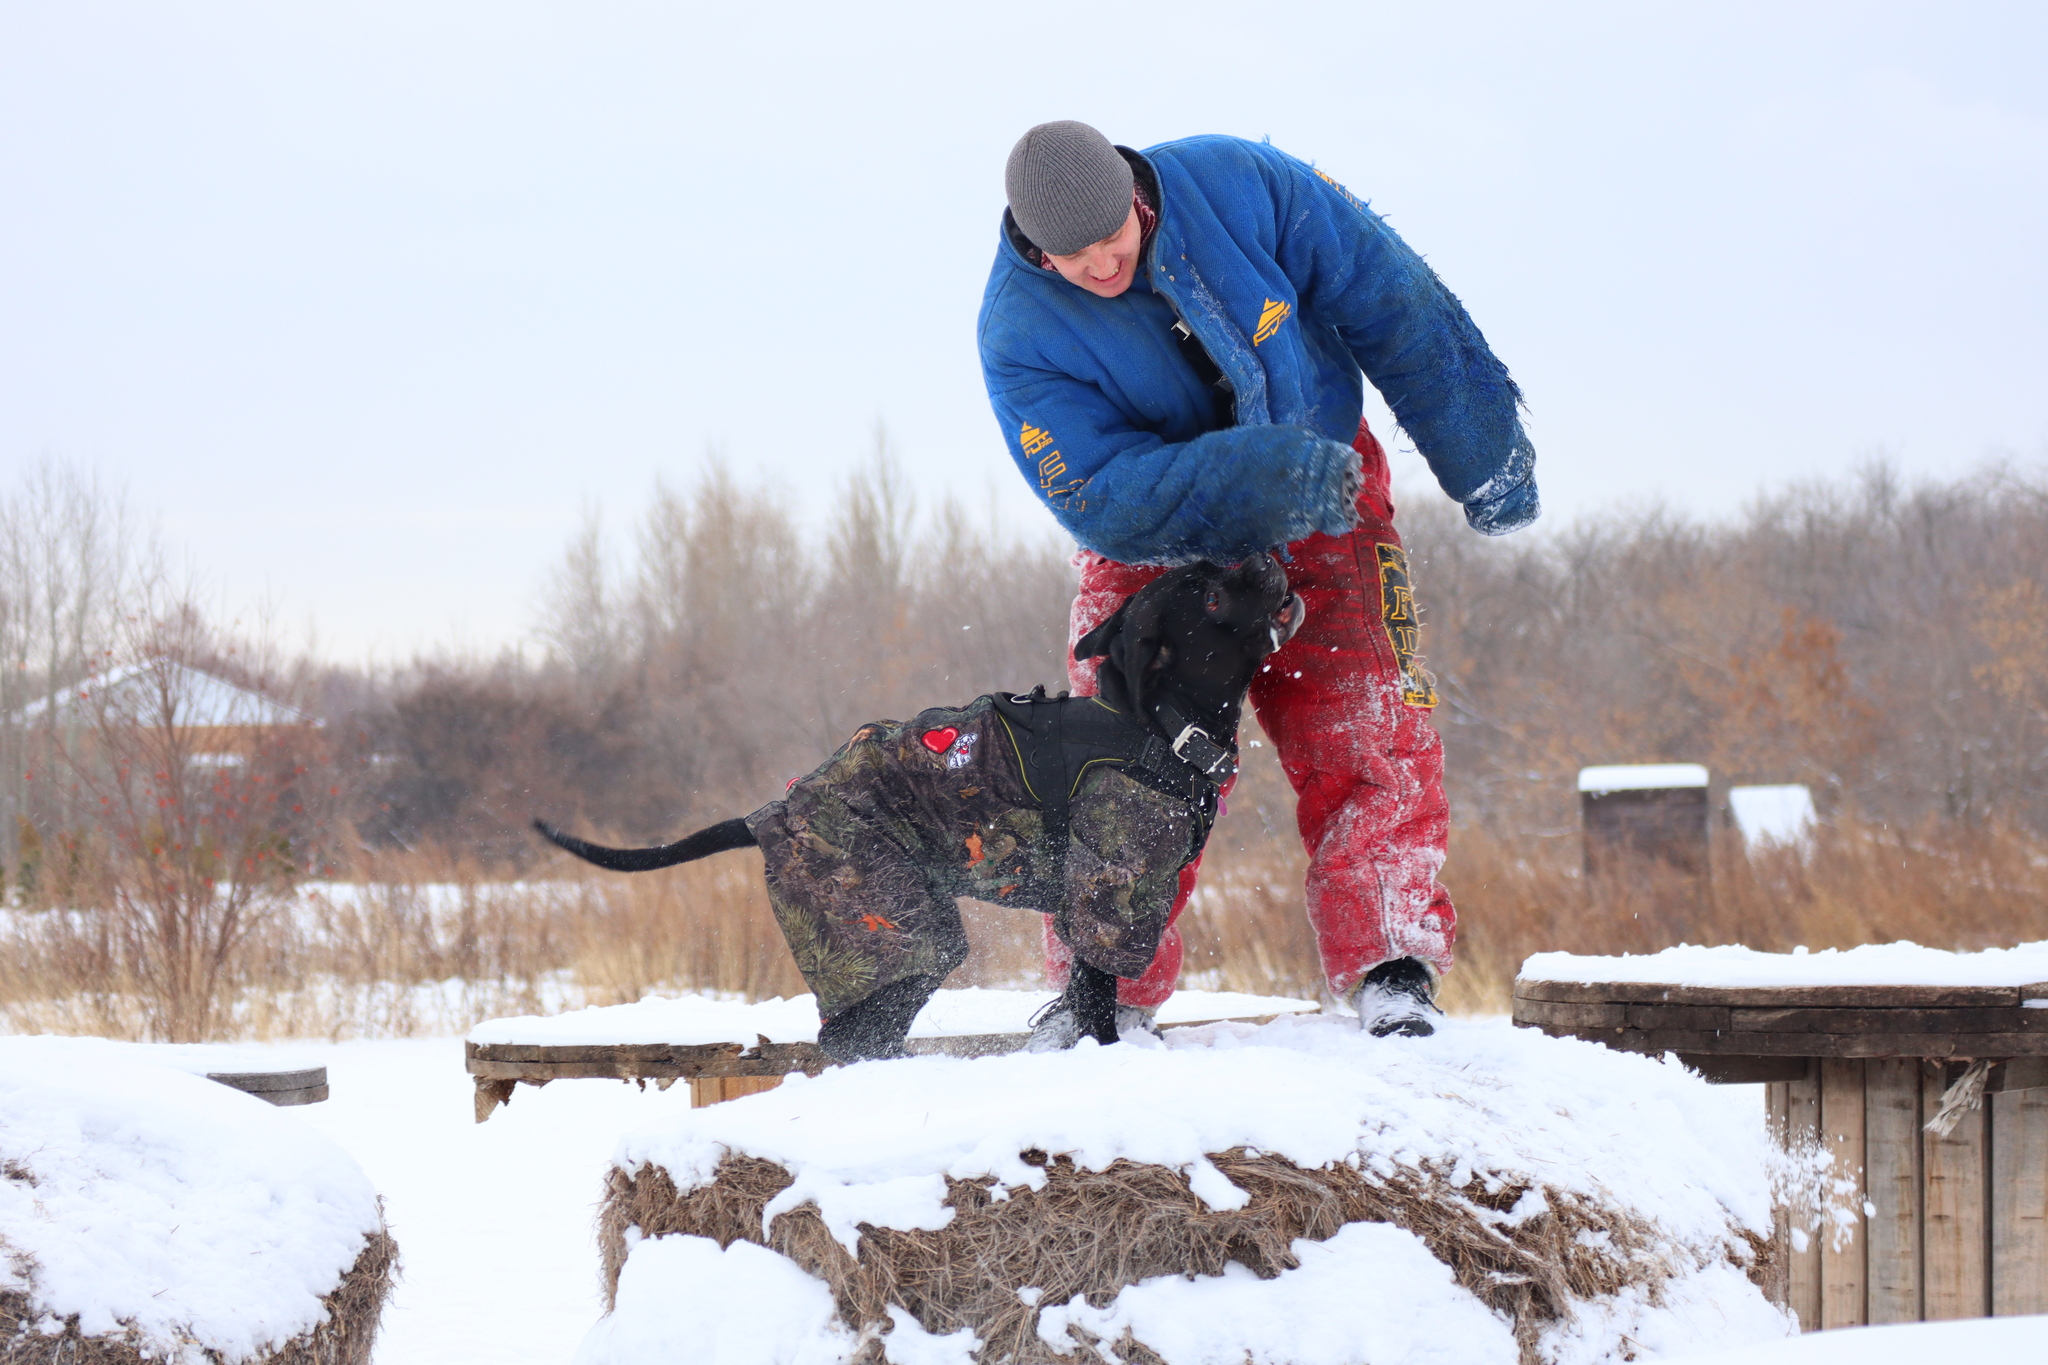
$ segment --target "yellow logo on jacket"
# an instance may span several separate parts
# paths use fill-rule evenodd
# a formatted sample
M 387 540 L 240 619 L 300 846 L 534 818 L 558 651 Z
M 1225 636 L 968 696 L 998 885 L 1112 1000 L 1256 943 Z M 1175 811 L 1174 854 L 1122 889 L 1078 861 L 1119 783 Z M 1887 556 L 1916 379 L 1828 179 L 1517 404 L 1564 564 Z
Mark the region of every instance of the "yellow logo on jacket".
M 1068 471 L 1058 448 L 1053 448 L 1039 458 L 1037 464 L 1038 480 L 1041 492 L 1048 500 L 1057 502 L 1077 490 L 1084 481 L 1075 479 L 1062 487 L 1055 482 Z M 1018 441 L 1023 454 L 1028 458 L 1039 455 L 1040 451 L 1053 444 L 1054 438 L 1049 431 L 1026 422 L 1021 425 Z
M 1291 314 L 1291 306 L 1285 302 L 1266 299 L 1253 340 L 1255 347 L 1270 338 Z

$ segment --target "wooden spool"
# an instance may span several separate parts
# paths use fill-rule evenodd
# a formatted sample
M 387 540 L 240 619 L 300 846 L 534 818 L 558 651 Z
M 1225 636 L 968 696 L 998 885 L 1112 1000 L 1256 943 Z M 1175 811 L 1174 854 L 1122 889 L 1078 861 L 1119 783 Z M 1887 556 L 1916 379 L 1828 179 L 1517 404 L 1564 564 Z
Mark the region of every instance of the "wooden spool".
M 2023 1001 L 2048 999 L 2048 983 L 2015 987 L 1870 986 L 1723 987 L 1517 980 L 1513 1020 L 1555 1035 L 1656 1055 L 1671 1051 L 1713 1083 L 1764 1082 L 1771 1129 L 1789 1150 L 1823 1146 L 1835 1157 L 1834 1174 L 1856 1184 L 1846 1201 L 1856 1215 L 1841 1246 L 1824 1233 L 1798 1246 L 1779 1219 L 1789 1271 L 1782 1299 L 1806 1329 L 2048 1312 L 2048 1008 L 2027 1008 Z M 1943 1136 L 1926 1127 L 1948 1095 L 1981 1060 L 1984 1099 Z
M 275 1105 L 288 1106 L 323 1102 L 329 1098 L 327 1070 L 324 1066 L 296 1070 L 223 1073 L 207 1073 L 208 1079 L 248 1093 Z

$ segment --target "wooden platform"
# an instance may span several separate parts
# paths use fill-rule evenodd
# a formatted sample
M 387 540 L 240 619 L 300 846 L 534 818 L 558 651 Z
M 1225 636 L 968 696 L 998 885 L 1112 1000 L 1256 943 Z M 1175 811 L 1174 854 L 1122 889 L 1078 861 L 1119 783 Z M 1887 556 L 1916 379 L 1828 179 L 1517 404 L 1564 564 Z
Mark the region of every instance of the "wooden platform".
M 1780 1232 L 1789 1266 L 1786 1302 L 1806 1329 L 2048 1311 L 2048 1011 L 2023 1002 L 2048 999 L 2048 983 L 2006 987 L 1856 985 L 1731 987 L 1625 982 L 1517 981 L 1514 1000 L 1515 1023 L 1653 1056 L 1673 1052 L 1712 1082 L 1763 1082 L 1772 1129 L 1789 1151 L 1822 1147 L 1834 1155 L 1836 1175 L 1854 1182 L 1844 1202 L 1856 1214 L 1840 1243 L 1824 1233 L 1803 1239 Z M 1964 1078 L 1984 1095 L 1945 1135 L 1928 1127 L 1947 1097 L 1965 1098 Z
M 517 1084 L 541 1086 L 556 1080 L 599 1078 L 654 1084 L 664 1090 L 679 1080 L 689 1080 L 694 1105 L 702 1106 L 771 1088 L 794 1071 L 814 1075 L 832 1064 L 813 1042 L 773 1042 L 761 1036 L 752 1047 L 737 1043 L 532 1045 L 513 1043 L 466 1043 L 466 1068 L 475 1081 L 475 1121 L 484 1123 L 500 1104 L 509 1103 Z M 990 1056 L 1022 1051 L 1029 1036 L 1026 1032 L 911 1038 L 905 1044 L 911 1055 Z M 1190 1020 L 1161 1025 L 1168 1030 L 1225 1022 L 1263 1024 L 1281 1016 L 1270 1014 L 1243 1018 Z

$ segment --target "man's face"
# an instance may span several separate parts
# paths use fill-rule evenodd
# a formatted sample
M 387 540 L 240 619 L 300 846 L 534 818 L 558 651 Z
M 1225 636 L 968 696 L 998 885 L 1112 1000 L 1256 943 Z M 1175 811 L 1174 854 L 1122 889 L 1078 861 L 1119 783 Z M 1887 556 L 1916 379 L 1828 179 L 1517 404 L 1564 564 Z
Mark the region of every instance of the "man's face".
M 1142 235 L 1138 214 L 1134 206 L 1121 228 L 1115 233 L 1077 252 L 1065 255 L 1046 254 L 1045 258 L 1065 280 L 1100 297 L 1114 298 L 1126 291 L 1133 281 Z

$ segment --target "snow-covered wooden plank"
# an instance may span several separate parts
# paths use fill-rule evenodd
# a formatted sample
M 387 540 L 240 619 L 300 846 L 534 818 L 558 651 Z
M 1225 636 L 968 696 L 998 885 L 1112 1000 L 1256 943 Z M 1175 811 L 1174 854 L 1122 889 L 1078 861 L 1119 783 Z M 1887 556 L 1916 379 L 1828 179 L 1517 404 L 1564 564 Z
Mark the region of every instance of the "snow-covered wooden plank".
M 1771 988 L 1831 986 L 1994 987 L 2017 989 L 2048 984 L 2048 942 L 2026 943 L 2007 949 L 1954 952 L 1900 942 L 1812 952 L 1770 953 L 1736 945 L 1708 947 L 1685 945 L 1646 955 L 1589 956 L 1555 952 L 1531 955 L 1519 973 L 1522 982 L 1641 983 L 1670 987 Z
M 1515 981 L 1514 1000 L 1584 1003 L 1658 1004 L 1755 1008 L 1821 1007 L 1826 1008 L 1896 1008 L 2025 1007 L 2028 999 L 2048 999 L 2048 983 L 2017 985 L 1851 984 L 1767 985 L 1691 985 L 1634 981 L 1570 982 L 1523 979 Z

